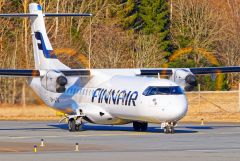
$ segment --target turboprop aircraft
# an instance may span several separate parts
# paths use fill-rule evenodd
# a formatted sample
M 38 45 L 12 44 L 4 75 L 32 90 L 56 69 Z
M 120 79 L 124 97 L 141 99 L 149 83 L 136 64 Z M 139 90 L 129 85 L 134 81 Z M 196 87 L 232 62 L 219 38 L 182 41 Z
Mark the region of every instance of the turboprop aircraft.
M 69 16 L 91 16 L 91 14 L 62 13 L 43 13 L 40 5 L 32 2 L 29 6 L 30 13 L 24 14 L 0 14 L 3 17 L 29 17 L 31 20 L 31 30 L 34 53 L 35 69 L 31 70 L 15 69 L 0 69 L 0 76 L 5 77 L 27 77 L 29 85 L 44 102 L 49 106 L 65 113 L 68 120 L 69 131 L 77 131 L 81 130 L 82 120 L 92 123 L 99 124 L 116 125 L 132 123 L 135 131 L 146 131 L 149 123 L 153 123 L 160 124 L 165 133 L 174 133 L 174 128 L 179 120 L 185 116 L 188 110 L 188 105 L 186 96 L 183 91 L 188 91 L 198 84 L 194 74 L 210 74 L 219 73 L 240 72 L 240 67 L 220 67 L 198 68 L 163 68 L 141 69 L 71 69 L 57 59 L 47 35 L 45 27 L 44 17 Z M 169 79 L 150 77 L 148 76 L 156 76 L 163 73 L 169 76 Z

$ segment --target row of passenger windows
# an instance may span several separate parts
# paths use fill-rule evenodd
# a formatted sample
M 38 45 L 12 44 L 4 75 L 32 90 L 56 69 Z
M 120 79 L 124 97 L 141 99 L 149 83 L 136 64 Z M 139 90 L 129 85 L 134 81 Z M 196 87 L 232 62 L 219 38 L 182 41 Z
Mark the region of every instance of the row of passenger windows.
M 147 88 L 143 93 L 143 95 L 147 96 L 156 95 L 179 95 L 183 94 L 183 93 L 182 89 L 178 86 L 171 86 L 167 87 L 163 86 L 164 87 L 158 87 L 160 86 L 156 87 L 151 86 Z
M 180 95 L 184 94 L 182 89 L 178 86 L 171 86 L 167 87 L 165 86 L 161 87 L 157 86 L 149 86 L 145 91 L 144 89 L 143 95 L 147 96 L 156 95 Z M 77 94 L 77 93 L 81 95 L 90 96 L 94 93 L 94 89 L 86 88 L 71 88 L 67 90 L 67 93 L 70 94 Z
M 95 89 L 85 88 L 80 88 L 82 89 L 78 88 L 69 88 L 67 91 L 67 93 L 71 95 L 76 94 L 88 96 L 91 96 L 93 94 L 94 90 Z

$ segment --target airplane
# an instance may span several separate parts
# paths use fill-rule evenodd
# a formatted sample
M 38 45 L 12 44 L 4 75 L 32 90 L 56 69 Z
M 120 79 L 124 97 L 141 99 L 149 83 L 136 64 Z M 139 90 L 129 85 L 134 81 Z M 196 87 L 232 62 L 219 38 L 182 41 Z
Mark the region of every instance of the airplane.
M 190 68 L 157 68 L 123 69 L 71 69 L 60 61 L 56 56 L 47 35 L 45 26 L 44 17 L 69 16 L 92 16 L 92 14 L 84 13 L 42 13 L 42 6 L 36 3 L 29 4 L 29 13 L 4 14 L 0 14 L 0 17 L 28 17 L 31 21 L 31 32 L 33 45 L 33 49 L 35 65 L 35 69 L 0 69 L 0 77 L 26 77 L 29 85 L 39 97 L 43 100 L 45 104 L 53 108 L 66 114 L 66 118 L 68 121 L 68 128 L 70 132 L 82 130 L 83 121 L 96 124 L 109 125 L 120 125 L 132 123 L 134 131 L 147 131 L 148 123 L 160 124 L 165 134 L 174 133 L 177 122 L 185 116 L 188 110 L 188 104 L 185 92 L 193 89 L 197 84 L 196 74 L 212 74 L 221 73 L 240 72 L 240 66 L 222 67 Z M 170 77 L 167 79 L 159 78 L 155 77 L 162 74 Z

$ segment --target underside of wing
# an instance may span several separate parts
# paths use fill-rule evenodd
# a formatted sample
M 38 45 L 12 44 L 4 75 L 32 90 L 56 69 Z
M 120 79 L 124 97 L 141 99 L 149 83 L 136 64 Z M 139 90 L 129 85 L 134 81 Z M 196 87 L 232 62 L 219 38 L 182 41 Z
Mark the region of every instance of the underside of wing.
M 170 75 L 174 74 L 174 72 L 178 70 L 182 70 L 187 72 L 191 72 L 191 73 L 196 75 L 203 74 L 210 74 L 227 73 L 231 73 L 240 72 L 240 66 L 232 66 L 228 67 L 208 67 L 190 68 L 160 68 L 144 69 L 140 69 L 140 75 L 144 76 L 144 75 L 148 76 L 153 75 L 151 76 L 158 75 Z
M 148 68 L 150 69 L 144 68 L 146 69 L 140 69 L 140 73 L 139 75 L 143 76 L 147 76 L 162 75 L 171 75 L 173 74 L 173 70 L 169 68 Z
M 139 71 L 137 75 L 144 76 L 150 76 L 165 75 L 170 76 L 174 74 L 177 70 L 181 70 L 186 72 L 190 72 L 195 75 L 204 74 L 212 74 L 225 73 L 229 73 L 240 72 L 240 66 L 234 66 L 232 67 L 212 67 L 192 68 L 147 68 L 139 69 Z M 0 69 L 0 76 L 11 77 L 36 77 L 43 76 L 50 70 L 36 70 L 16 69 Z M 66 76 L 90 76 L 91 74 L 91 70 L 85 69 L 72 69 L 68 70 L 53 70 L 51 71 L 59 72 L 63 73 Z
M 0 69 L 0 77 L 38 77 L 43 76 L 50 70 L 34 70 L 18 69 Z M 86 76 L 90 75 L 90 70 L 83 69 L 80 69 L 76 70 L 52 70 L 56 72 L 60 72 L 62 73 L 66 76 Z
M 0 76 L 11 77 L 36 77 L 40 76 L 40 71 L 38 70 L 29 70 L 13 69 L 0 69 Z
M 240 66 L 233 66 L 231 67 L 211 67 L 195 68 L 190 68 L 190 71 L 194 74 L 212 74 L 225 73 L 229 73 L 240 72 Z

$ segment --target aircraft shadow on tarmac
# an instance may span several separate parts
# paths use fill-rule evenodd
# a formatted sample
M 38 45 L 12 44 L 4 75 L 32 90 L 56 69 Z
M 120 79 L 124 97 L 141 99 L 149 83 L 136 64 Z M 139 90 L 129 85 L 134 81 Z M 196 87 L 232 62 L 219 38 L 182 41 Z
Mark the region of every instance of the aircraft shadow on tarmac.
M 196 129 L 201 130 L 207 130 L 214 129 L 214 127 L 208 126 L 187 126 L 184 128 L 191 129 L 195 129 L 198 130 Z
M 209 130 L 225 128 L 239 128 L 240 126 L 238 125 L 220 125 L 216 126 L 216 125 L 209 126 L 203 125 L 205 126 L 195 125 L 191 125 L 189 126 L 179 126 L 175 129 L 175 133 L 196 133 L 200 131 L 198 130 Z M 86 130 L 95 131 L 133 131 L 133 128 L 130 126 L 113 125 L 115 126 L 108 125 L 100 125 L 88 124 L 84 124 L 83 127 L 83 131 L 88 131 Z M 20 128 L 21 127 L 4 128 L 0 128 L 0 131 L 36 131 L 47 130 L 62 129 L 68 131 L 68 125 L 66 124 L 48 124 L 47 127 L 31 127 L 33 126 L 28 127 L 24 127 Z M 155 126 L 150 126 L 147 131 L 147 132 L 154 133 L 162 133 L 163 131 L 159 126 L 153 127 Z
M 132 127 L 123 126 L 115 125 L 114 126 L 108 125 L 98 125 L 90 124 L 92 125 L 86 124 L 84 125 L 83 126 L 83 131 L 88 131 L 86 130 L 95 131 L 134 131 Z M 153 126 L 149 127 L 148 128 L 147 132 L 154 133 L 163 133 L 163 130 L 158 127 L 151 127 Z M 51 126 L 65 130 L 68 130 L 68 125 L 66 124 L 49 124 L 49 126 Z M 199 131 L 193 130 L 189 130 L 175 129 L 175 133 L 196 133 Z

